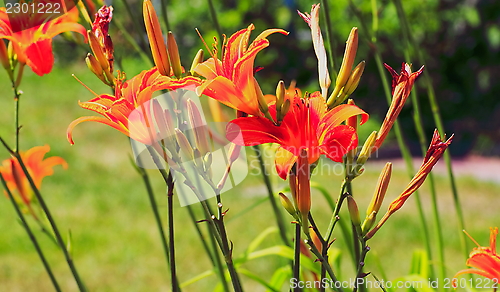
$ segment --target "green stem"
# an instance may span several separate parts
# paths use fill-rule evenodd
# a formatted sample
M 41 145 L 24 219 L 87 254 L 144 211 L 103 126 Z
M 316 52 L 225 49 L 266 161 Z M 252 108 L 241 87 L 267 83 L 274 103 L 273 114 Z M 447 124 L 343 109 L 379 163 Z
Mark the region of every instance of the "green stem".
M 444 152 L 444 157 L 451 186 L 455 208 L 460 225 L 461 243 L 465 257 L 468 257 L 469 250 L 467 244 L 466 235 L 461 231 L 465 229 L 465 223 L 462 211 L 461 203 L 459 197 L 457 188 L 451 163 L 451 157 L 448 150 Z M 440 113 L 439 107 L 437 102 L 434 88 L 432 84 L 432 79 L 427 70 L 424 70 L 423 75 L 426 85 L 431 109 L 436 126 L 439 132 L 444 135 L 445 131 Z M 415 40 L 411 32 L 409 23 L 400 0 L 394 1 L 394 2 L 398 10 L 398 14 L 406 28 L 410 45 L 415 49 L 419 63 L 426 64 L 422 51 Z
M 383 87 L 387 102 L 390 106 L 392 98 L 392 95 L 386 75 L 382 60 L 381 55 L 376 46 L 376 41 L 377 39 L 375 35 L 370 33 L 360 12 L 351 1 L 351 8 L 360 21 L 363 27 L 367 32 L 368 42 L 371 42 L 373 47 L 375 48 L 373 52 L 378 71 L 381 78 Z M 410 179 L 413 177 L 414 171 L 411 154 L 405 144 L 401 128 L 397 119 L 394 124 L 394 130 L 399 148 L 406 165 Z M 423 237 L 429 258 L 432 258 L 432 248 L 431 250 L 429 231 L 425 218 L 425 216 L 419 193 L 417 190 L 414 194 L 423 230 Z M 434 276 L 434 269 L 433 265 L 430 265 L 430 275 Z
M 325 20 L 326 39 L 325 43 L 329 44 L 326 49 L 327 49 L 330 67 L 330 71 L 334 79 L 336 79 L 338 74 L 335 68 L 334 64 L 335 56 L 334 52 L 335 46 L 333 35 L 331 31 L 332 26 L 330 16 L 330 11 L 329 7 L 328 0 L 321 0 L 321 4 L 323 7 L 323 13 Z
M 305 233 L 307 237 L 307 241 L 306 242 L 310 247 L 311 252 L 317 257 L 319 261 L 320 261 L 325 264 L 324 265 L 329 275 L 334 283 L 338 283 L 338 280 L 329 263 L 328 262 L 319 251 L 314 244 L 310 236 L 310 232 L 306 232 L 308 233 Z M 343 292 L 343 290 L 340 285 L 338 289 L 338 292 Z
M 142 48 L 142 50 L 146 50 L 148 46 L 144 38 L 142 37 L 142 33 L 144 32 L 144 28 L 137 19 L 143 19 L 138 17 L 137 17 L 132 10 L 130 6 L 129 1 L 125 0 L 122 0 L 123 3 L 135 28 L 135 29 L 141 36 L 139 39 L 140 41 L 140 45 Z
M 228 270 L 229 271 L 235 292 L 239 292 L 243 291 L 240 280 L 232 259 L 232 249 L 229 244 L 222 214 L 221 213 L 222 218 L 216 218 L 208 205 L 205 198 L 194 185 L 191 184 L 190 187 L 198 198 L 203 209 L 207 220 L 210 224 L 209 224 L 212 236 L 214 236 L 224 256 Z M 158 156 L 154 150 L 150 150 L 150 153 L 162 176 L 167 185 L 169 184 L 169 180 L 167 172 L 161 167 L 161 163 Z M 189 179 L 187 175 L 185 183 L 189 183 Z M 186 174 L 183 168 L 181 174 L 186 175 Z M 215 194 L 219 196 L 219 193 Z
M 167 0 L 161 0 L 161 4 L 162 14 L 165 26 L 166 31 L 168 32 L 170 27 L 168 19 L 167 8 Z
M 214 23 L 215 28 L 219 36 L 221 42 L 224 40 L 222 31 L 220 26 L 215 8 L 212 0 L 208 0 L 209 10 L 210 10 L 210 14 Z
M 12 150 L 0 136 L 0 141 L 10 153 L 12 155 L 16 158 L 20 165 L 38 201 L 48 220 L 56 238 L 59 246 L 62 250 L 65 258 L 71 271 L 74 278 L 78 286 L 80 291 L 87 291 L 81 279 L 73 262 L 73 260 L 67 249 L 54 219 L 40 192 L 36 186 L 21 157 L 20 154 Z
M 326 263 L 329 263 L 328 256 L 328 250 L 329 246 L 327 242 L 324 239 L 319 230 L 311 213 L 308 214 L 310 224 L 312 227 L 317 236 L 320 241 L 321 245 L 321 253 Z M 320 279 L 321 283 L 325 277 L 326 279 L 326 270 L 325 263 L 322 263 L 321 268 L 321 272 Z M 326 285 L 321 285 L 319 292 L 324 292 L 326 289 Z
M 268 191 L 268 195 L 275 217 L 277 226 L 279 230 L 280 236 L 284 244 L 288 246 L 292 246 L 287 236 L 287 228 L 284 221 L 281 208 L 278 205 L 275 198 L 274 193 L 271 182 L 268 175 L 265 174 L 267 173 L 266 169 L 262 153 L 261 154 L 262 148 L 258 145 L 252 147 L 258 159 L 261 173 L 262 173 L 262 177 Z
M 114 26 L 115 25 L 122 34 L 125 40 L 129 42 L 129 43 L 139 55 L 144 63 L 148 66 L 153 66 L 154 64 L 153 59 L 151 54 L 146 54 L 144 51 L 137 42 L 130 34 L 117 17 L 116 19 L 111 22 Z
M 11 192 L 7 186 L 6 182 L 2 174 L 0 172 L 0 179 L 4 188 L 8 195 L 10 200 L 11 201 L 16 212 L 21 221 L 22 225 L 26 231 L 38 254 L 43 264 L 45 269 L 49 276 L 54 287 L 56 291 L 60 292 L 61 290 L 57 281 L 51 269 L 49 264 L 46 259 L 37 240 L 26 221 L 24 216 L 16 202 Z
M 148 195 L 150 203 L 160 235 L 162 246 L 163 247 L 167 264 L 170 264 L 169 249 L 165 233 L 159 212 L 158 207 L 148 174 L 145 170 L 137 166 L 136 169 L 140 175 L 144 182 Z
M 363 276 L 363 268 L 365 264 L 365 259 L 367 254 L 370 249 L 366 244 L 366 241 L 363 239 L 361 243 L 362 247 L 360 258 L 358 264 L 357 273 L 355 281 L 356 284 L 352 292 L 356 292 L 358 289 L 358 279 L 361 279 Z M 361 283 L 361 286 L 359 286 L 360 291 L 361 290 L 366 290 L 364 283 Z
M 173 202 L 174 188 L 174 184 L 172 174 L 171 172 L 168 173 L 167 188 L 167 205 L 168 213 L 169 235 L 170 261 L 170 266 L 172 286 L 172 292 L 180 292 L 180 289 L 176 273 L 175 249 L 174 230 Z
M 295 230 L 295 234 L 294 255 L 293 273 L 293 277 L 297 282 L 300 278 L 300 259 L 301 251 L 300 253 L 301 233 L 301 225 L 298 223 L 296 223 Z M 300 292 L 301 290 L 298 286 L 297 284 L 293 292 Z
M 220 256 L 220 255 L 217 251 L 217 243 L 214 236 L 210 236 L 210 239 L 213 250 L 214 258 L 215 259 L 214 264 L 217 268 L 220 280 L 223 287 L 224 291 L 229 292 L 229 288 L 225 273 L 225 269 L 223 268 L 222 263 Z M 210 226 L 208 226 L 208 230 L 210 231 Z

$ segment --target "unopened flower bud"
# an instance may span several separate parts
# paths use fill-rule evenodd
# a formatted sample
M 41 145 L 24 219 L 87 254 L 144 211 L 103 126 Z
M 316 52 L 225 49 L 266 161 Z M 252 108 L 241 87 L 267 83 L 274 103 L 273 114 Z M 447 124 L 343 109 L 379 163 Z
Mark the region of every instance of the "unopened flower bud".
M 277 86 L 276 91 L 276 110 L 279 112 L 283 104 L 284 103 L 286 90 L 285 85 L 283 80 L 280 80 Z
M 358 235 L 361 235 L 361 223 L 360 219 L 359 210 L 356 203 L 354 199 L 351 195 L 348 195 L 347 198 L 349 214 L 350 214 L 351 221 L 355 228 Z
M 351 75 L 352 67 L 354 63 L 358 45 L 358 35 L 357 28 L 353 27 L 351 31 L 347 41 L 343 59 L 336 81 L 335 89 L 328 99 L 328 104 L 330 108 L 335 104 L 338 104 L 337 99 L 342 90 L 345 86 L 348 80 Z
M 292 203 L 288 197 L 282 193 L 279 193 L 281 203 L 287 212 L 295 218 L 296 218 L 297 214 L 297 212 L 294 207 Z
M 193 160 L 194 158 L 194 152 L 192 147 L 187 138 L 182 132 L 180 129 L 176 128 L 175 130 L 175 134 L 177 139 L 177 143 L 179 144 L 180 149 L 185 156 L 186 156 L 188 160 Z
M 346 96 L 344 97 L 347 97 L 353 93 L 357 87 L 359 83 L 361 77 L 364 71 L 365 65 L 365 61 L 361 61 L 354 69 L 351 74 L 344 88 L 344 93 Z
M 379 177 L 376 189 L 369 206 L 367 209 L 367 215 L 369 215 L 373 212 L 378 213 L 385 196 L 391 176 L 392 172 L 392 163 L 388 162 L 384 167 Z
M 204 54 L 204 52 L 201 48 L 197 53 L 193 60 L 190 70 L 190 74 L 194 76 L 195 74 L 195 69 L 197 66 L 199 64 L 203 62 Z
M 374 211 L 366 217 L 363 223 L 361 228 L 362 230 L 362 234 L 364 235 L 369 232 L 372 227 L 373 227 L 376 221 L 376 216 L 377 212 Z
M 104 72 L 100 64 L 97 60 L 92 54 L 88 53 L 86 58 L 85 60 L 88 67 L 91 71 L 93 73 L 103 82 L 106 84 L 108 84 L 108 80 L 107 82 L 105 75 L 104 77 Z
M 3 39 L 0 39 L 0 61 L 3 67 L 8 71 L 10 71 L 11 70 L 10 65 L 9 57 L 8 53 L 7 48 Z
M 104 51 L 98 39 L 92 31 L 88 30 L 87 32 L 88 36 L 89 44 L 94 55 L 96 60 L 98 61 L 101 66 L 101 68 L 105 71 L 109 69 L 109 64 L 107 59 L 104 53 Z
M 144 0 L 143 5 L 143 15 L 147 34 L 151 49 L 154 62 L 157 68 L 159 73 L 165 76 L 170 76 L 170 65 L 166 45 L 164 41 L 159 21 L 153 5 L 151 0 Z
M 269 112 L 269 108 L 266 100 L 264 96 L 260 87 L 255 79 L 254 80 L 254 85 L 256 93 L 258 100 L 259 108 L 260 110 L 264 115 L 267 118 L 272 122 L 274 123 L 274 121 L 272 117 Z
M 339 105 L 354 92 L 358 85 L 363 72 L 365 67 L 365 61 L 361 61 L 355 68 L 352 72 L 346 84 L 342 89 L 340 94 L 335 101 L 336 102 L 332 105 L 334 106 Z
M 358 166 L 360 167 L 365 164 L 368 159 L 373 151 L 372 152 L 372 148 L 375 144 L 376 139 L 377 135 L 377 131 L 373 131 L 367 139 L 364 144 L 362 148 L 358 157 L 357 162 Z
M 280 111 L 277 113 L 279 114 L 278 118 L 277 118 L 280 123 L 284 118 L 286 114 L 287 114 L 289 110 L 291 105 L 291 101 L 288 99 L 287 99 L 282 106 Z
M 210 149 L 209 142 L 209 137 L 207 131 L 207 127 L 205 122 L 202 117 L 196 104 L 190 99 L 187 102 L 187 107 L 191 124 L 194 131 L 196 143 L 196 147 L 200 152 L 203 157 Z
M 178 78 L 181 78 L 182 72 L 182 68 L 177 44 L 174 36 L 172 32 L 169 31 L 167 37 L 168 43 L 167 47 L 169 58 L 173 71 L 174 75 Z

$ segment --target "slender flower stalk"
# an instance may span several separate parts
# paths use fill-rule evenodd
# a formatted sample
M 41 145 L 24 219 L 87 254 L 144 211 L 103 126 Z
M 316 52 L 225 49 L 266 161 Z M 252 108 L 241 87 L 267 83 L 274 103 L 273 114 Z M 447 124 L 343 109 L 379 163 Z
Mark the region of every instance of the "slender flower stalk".
M 61 289 L 43 252 L 36 238 L 28 224 L 23 213 L 16 202 L 14 197 L 8 186 L 6 181 L 1 171 L 0 172 L 0 179 L 5 190 L 22 224 L 30 239 L 34 246 L 36 251 L 39 256 L 50 279 L 56 291 L 59 292 L 61 291 Z
M 37 186 L 35 179 L 31 175 L 20 154 L 7 145 L 7 144 L 0 136 L 0 141 L 10 154 L 16 159 L 26 178 L 30 186 L 34 193 L 36 198 L 46 217 L 54 233 L 57 242 L 59 246 L 62 250 L 65 258 L 76 282 L 80 291 L 87 291 L 85 287 L 73 262 L 72 257 L 67 248 L 61 235 L 54 219 L 46 203 Z

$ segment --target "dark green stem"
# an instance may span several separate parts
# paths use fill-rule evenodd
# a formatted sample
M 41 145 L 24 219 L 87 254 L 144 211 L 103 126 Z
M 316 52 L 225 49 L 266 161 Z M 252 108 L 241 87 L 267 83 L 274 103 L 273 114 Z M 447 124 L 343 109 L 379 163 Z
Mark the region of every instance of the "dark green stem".
M 175 249 L 174 230 L 173 202 L 174 188 L 174 184 L 172 175 L 169 171 L 167 181 L 167 204 L 168 214 L 169 236 L 170 260 L 170 266 L 172 286 L 172 292 L 180 292 L 180 289 L 176 273 Z
M 300 277 L 300 259 L 301 251 L 300 253 L 301 233 L 301 225 L 298 223 L 296 223 L 295 230 L 295 235 L 294 254 L 293 275 L 293 279 L 294 277 L 295 281 L 299 281 Z M 300 285 L 296 285 L 294 292 L 300 292 L 301 290 L 298 286 Z
M 366 290 L 366 286 L 362 283 L 361 282 L 361 286 L 358 287 L 358 279 L 361 279 L 363 276 L 363 268 L 365 264 L 365 259 L 367 254 L 370 249 L 366 244 L 366 242 L 363 238 L 361 241 L 362 248 L 359 260 L 357 269 L 357 273 L 355 281 L 355 286 L 352 292 L 356 292 L 358 289 L 362 290 Z
M 136 169 L 140 175 L 144 182 L 148 195 L 150 203 L 155 219 L 159 232 L 167 263 L 170 264 L 169 249 L 165 233 L 159 212 L 157 202 L 150 181 L 149 176 L 145 170 L 137 166 Z
M 40 192 L 36 186 L 21 157 L 20 154 L 12 150 L 0 136 L 0 141 L 10 153 L 12 155 L 16 158 L 20 165 L 39 203 L 47 218 L 56 238 L 57 242 L 59 246 L 62 250 L 65 258 L 76 282 L 78 286 L 80 291 L 87 291 L 77 271 L 72 258 L 68 251 L 64 242 L 54 219 Z
M 338 280 L 330 265 L 315 246 L 310 236 L 310 232 L 306 232 L 308 233 L 305 233 L 307 237 L 307 241 L 306 242 L 310 247 L 311 252 L 318 258 L 318 260 L 325 264 L 321 266 L 325 266 L 326 269 L 328 274 L 333 282 L 337 284 Z M 338 292 L 343 292 L 343 290 L 339 285 Z
M 56 291 L 60 292 L 61 290 L 57 281 L 51 269 L 49 264 L 46 259 L 37 240 L 26 221 L 24 216 L 16 202 L 11 192 L 7 186 L 6 182 L 2 174 L 0 172 L 0 179 L 4 188 L 8 195 L 10 200 L 11 201 L 16 212 L 21 221 L 22 225 L 27 233 L 37 252 L 43 264 L 45 269 L 49 276 L 54 287 Z

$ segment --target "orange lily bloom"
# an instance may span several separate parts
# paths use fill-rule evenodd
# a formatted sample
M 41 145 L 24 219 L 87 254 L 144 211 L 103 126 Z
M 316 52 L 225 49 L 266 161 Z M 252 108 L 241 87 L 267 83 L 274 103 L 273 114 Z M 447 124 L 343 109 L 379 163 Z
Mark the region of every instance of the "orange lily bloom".
M 78 17 L 78 10 L 73 4 L 73 8 L 57 18 L 50 18 L 52 14 L 36 13 L 25 13 L 7 14 L 5 6 L 0 8 L 0 40 L 5 39 L 11 42 L 18 61 L 22 64 L 27 64 L 39 76 L 50 73 L 54 62 L 54 57 L 52 51 L 52 38 L 61 33 L 68 31 L 72 31 L 77 32 L 85 36 L 85 28 L 81 25 L 77 23 Z M 66 6 L 61 5 L 61 9 Z M 47 1 L 52 3 L 54 1 Z
M 361 125 L 368 120 L 368 114 L 355 105 L 340 105 L 328 111 L 326 103 L 320 92 L 316 92 L 303 99 L 296 95 L 291 100 L 291 105 L 281 124 L 277 126 L 267 118 L 259 117 L 242 117 L 234 120 L 228 124 L 226 133 L 227 139 L 239 145 L 252 146 L 267 143 L 276 143 L 280 145 L 277 151 L 275 161 L 277 171 L 281 178 L 285 179 L 299 156 L 302 149 L 306 149 L 309 164 L 316 162 L 322 153 L 335 162 L 341 162 L 343 156 L 350 150 L 357 147 L 358 139 L 355 129 L 347 125 L 341 125 L 342 122 L 355 115 L 362 115 Z M 271 115 L 276 121 L 276 108 L 274 104 L 268 108 Z
M 20 152 L 21 157 L 37 188 L 40 189 L 43 178 L 53 174 L 53 167 L 57 165 L 62 165 L 65 170 L 67 167 L 67 163 L 60 157 L 55 156 L 44 159 L 44 155 L 50 151 L 50 147 L 47 145 L 34 147 L 25 152 Z M 33 213 L 30 206 L 33 198 L 33 193 L 28 180 L 16 158 L 11 158 L 3 161 L 2 165 L 0 167 L 0 172 L 6 181 L 9 189 L 15 197 L 16 201 L 23 204 Z
M 78 102 L 82 108 L 91 110 L 103 116 L 104 117 L 92 116 L 87 116 L 81 117 L 75 120 L 68 126 L 67 133 L 68 141 L 73 145 L 72 132 L 74 127 L 82 122 L 91 121 L 102 123 L 110 126 L 114 128 L 137 141 L 147 145 L 151 145 L 156 141 L 155 136 L 156 131 L 150 134 L 150 122 L 149 107 L 145 107 L 141 116 L 131 115 L 134 111 L 146 102 L 151 100 L 153 93 L 160 90 L 172 90 L 189 86 L 200 86 L 201 80 L 195 77 L 187 77 L 179 79 L 174 79 L 161 75 L 158 71 L 156 67 L 143 71 L 138 75 L 127 81 L 123 82 L 118 77 L 116 81 L 115 95 L 102 94 L 86 102 Z M 131 129 L 133 133 L 131 137 Z
M 254 77 L 254 61 L 258 52 L 269 46 L 269 42 L 265 37 L 278 32 L 287 35 L 288 33 L 281 29 L 268 29 L 261 33 L 254 41 L 249 44 L 250 35 L 255 26 L 251 23 L 246 29 L 242 29 L 231 36 L 223 47 L 222 60 L 219 60 L 216 52 L 206 61 L 200 64 L 195 68 L 195 72 L 207 79 L 197 90 L 198 95 L 204 94 L 215 99 L 228 106 L 251 115 L 260 116 L 257 88 L 259 87 Z
M 469 256 L 465 264 L 476 269 L 465 269 L 460 271 L 454 276 L 453 281 L 453 286 L 456 287 L 456 283 L 457 277 L 463 274 L 476 274 L 488 278 L 492 280 L 497 284 L 500 279 L 500 255 L 496 251 L 496 240 L 498 233 L 498 227 L 490 228 L 490 247 L 482 247 L 474 240 L 477 246 L 472 251 Z

